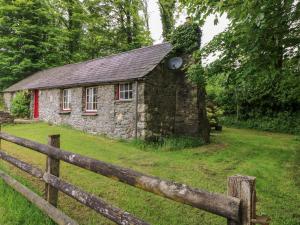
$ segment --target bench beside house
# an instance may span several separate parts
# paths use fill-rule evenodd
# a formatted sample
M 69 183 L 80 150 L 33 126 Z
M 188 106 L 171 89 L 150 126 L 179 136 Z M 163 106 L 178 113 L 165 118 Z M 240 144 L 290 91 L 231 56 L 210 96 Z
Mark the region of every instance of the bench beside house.
M 92 133 L 103 134 L 111 137 L 128 139 L 133 138 L 149 139 L 176 134 L 199 135 L 198 122 L 197 97 L 197 89 L 190 84 L 181 70 L 172 70 L 168 68 L 168 60 L 172 55 L 172 46 L 166 43 L 142 48 L 119 54 L 75 64 L 71 64 L 38 72 L 10 87 L 4 91 L 4 102 L 9 112 L 14 93 L 21 90 L 29 90 L 31 94 L 31 109 L 33 118 L 55 124 L 68 124 L 75 128 Z

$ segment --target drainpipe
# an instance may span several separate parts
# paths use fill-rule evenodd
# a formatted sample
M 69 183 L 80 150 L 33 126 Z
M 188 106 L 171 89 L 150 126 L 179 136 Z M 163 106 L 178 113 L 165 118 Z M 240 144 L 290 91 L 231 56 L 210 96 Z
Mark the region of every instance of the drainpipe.
M 138 128 L 138 91 L 139 93 L 138 86 L 138 81 L 136 80 L 135 84 L 136 86 L 135 91 L 136 89 L 136 94 L 135 92 L 136 97 L 135 100 L 136 98 L 135 107 L 135 137 L 137 140 L 138 130 L 137 132 Z

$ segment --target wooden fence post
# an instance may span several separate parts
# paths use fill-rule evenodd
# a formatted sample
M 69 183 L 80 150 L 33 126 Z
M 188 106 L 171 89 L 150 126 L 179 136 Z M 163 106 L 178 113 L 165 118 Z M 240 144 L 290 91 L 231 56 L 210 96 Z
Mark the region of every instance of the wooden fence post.
M 256 216 L 256 193 L 255 184 L 256 178 L 254 177 L 248 176 L 237 175 L 233 176 L 228 177 L 228 195 L 234 197 L 241 199 L 240 218 L 240 223 L 230 220 L 229 219 L 227 225 L 254 225 L 253 221 L 255 220 Z
M 51 174 L 57 177 L 59 177 L 60 164 L 60 160 L 55 159 L 49 156 L 47 156 L 46 163 L 46 172 Z M 50 185 L 49 184 L 45 184 L 45 197 L 48 202 L 54 206 L 57 207 L 58 199 L 58 190 Z M 50 135 L 48 138 L 48 145 L 58 148 L 60 148 L 60 135 Z

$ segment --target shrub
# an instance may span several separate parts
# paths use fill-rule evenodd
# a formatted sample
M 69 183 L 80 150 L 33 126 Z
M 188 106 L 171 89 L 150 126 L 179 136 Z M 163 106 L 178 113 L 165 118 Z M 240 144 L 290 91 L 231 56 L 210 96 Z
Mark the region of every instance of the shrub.
M 197 147 L 203 145 L 204 145 L 204 141 L 199 137 L 179 136 L 175 136 L 171 137 L 161 138 L 160 140 L 154 141 L 148 141 L 138 140 L 138 139 L 133 141 L 133 144 L 143 150 L 154 150 L 169 151 L 180 150 L 184 149 Z
M 223 115 L 223 111 L 217 106 L 213 103 L 214 102 L 209 101 L 208 100 L 206 109 L 207 111 L 207 115 L 209 122 L 210 126 L 212 126 L 212 127 L 220 124 L 220 117 Z
M 287 133 L 296 134 L 300 134 L 300 113 L 295 113 L 286 112 L 282 113 L 279 113 L 276 115 L 272 117 L 264 116 L 255 117 L 247 119 L 241 120 L 236 120 L 235 116 L 230 116 L 222 117 L 221 122 L 223 124 L 226 126 L 230 126 L 240 128 L 249 128 L 261 130 L 266 131 L 280 132 Z
M 17 93 L 14 98 L 11 105 L 11 111 L 12 115 L 18 118 L 29 118 L 30 116 L 30 96 L 28 92 L 24 91 Z

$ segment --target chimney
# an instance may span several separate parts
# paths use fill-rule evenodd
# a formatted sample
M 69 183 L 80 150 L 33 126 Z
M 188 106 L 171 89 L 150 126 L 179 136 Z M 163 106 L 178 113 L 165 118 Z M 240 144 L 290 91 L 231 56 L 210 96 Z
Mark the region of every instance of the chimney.
M 198 26 L 197 25 L 196 31 L 198 38 L 198 48 L 202 47 L 201 46 L 202 38 L 202 31 L 200 27 Z M 187 15 L 185 24 L 192 24 L 193 22 L 192 17 L 188 16 Z

